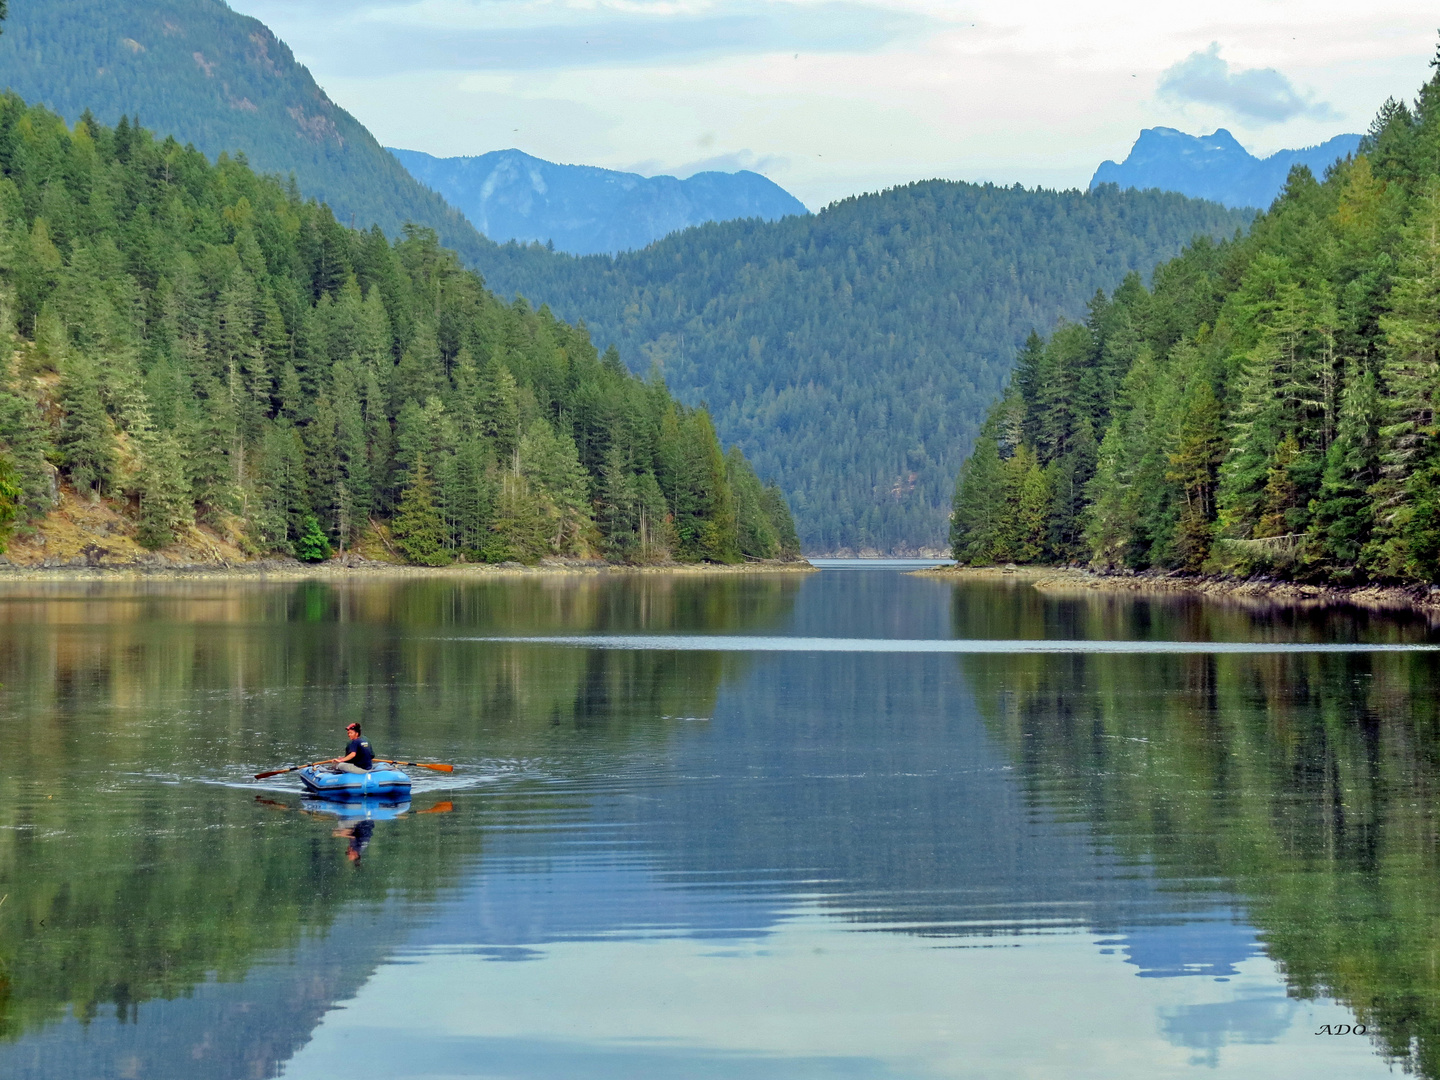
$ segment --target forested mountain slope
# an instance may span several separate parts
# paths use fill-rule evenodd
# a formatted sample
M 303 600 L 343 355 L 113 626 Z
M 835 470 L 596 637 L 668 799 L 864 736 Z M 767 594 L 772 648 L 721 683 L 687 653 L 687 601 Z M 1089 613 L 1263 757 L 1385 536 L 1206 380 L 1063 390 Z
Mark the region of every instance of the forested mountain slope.
M 35 523 L 61 498 L 83 506 L 106 501 L 136 526 L 141 544 L 160 549 L 205 526 L 254 553 L 280 551 L 315 560 L 376 533 L 409 561 L 422 564 L 600 554 L 631 561 L 677 558 L 732 561 L 797 549 L 779 490 L 764 490 L 739 452 L 723 455 L 707 413 L 678 405 L 661 384 L 631 377 L 613 350 L 600 358 L 585 331 L 522 303 L 503 304 L 426 229 L 411 226 L 393 246 L 380 229 L 349 230 L 320 205 L 232 159 L 212 166 L 201 153 L 122 121 L 113 130 L 87 119 L 70 129 L 55 115 L 4 94 L 0 99 L 0 421 L 0 498 Z
M 220 0 L 13 0 L 0 40 L 0 89 L 9 88 L 28 101 L 51 108 L 73 124 L 87 109 L 103 123 L 114 124 L 123 116 L 137 116 L 146 128 L 193 144 L 213 161 L 220 153 L 242 153 L 260 173 L 294 174 L 302 194 L 328 203 L 340 222 L 366 228 L 376 223 L 393 239 L 408 220 L 436 229 L 441 241 L 471 262 L 486 243 L 460 214 L 415 180 L 355 118 L 331 101 L 281 40 L 259 21 L 236 13 Z
M 954 474 L 1009 371 L 1016 348 L 1033 329 L 1050 330 L 1061 317 L 1079 318 L 1093 294 L 1176 254 L 1193 236 L 1231 237 L 1250 215 L 1160 192 L 1059 192 L 933 181 L 841 201 L 812 216 L 706 225 L 617 257 L 571 258 L 511 244 L 483 254 L 479 265 L 497 292 L 543 298 L 567 319 L 583 319 L 598 342 L 617 342 L 631 365 L 657 364 L 677 398 L 709 404 L 723 439 L 740 444 L 762 476 L 778 480 L 790 496 L 806 551 L 944 546 Z
M 1440 59 L 1413 107 L 1392 101 L 1383 107 L 1355 155 L 1320 184 L 1306 168 L 1293 170 L 1281 199 L 1237 243 L 1198 243 L 1156 273 L 1153 293 L 1134 278 L 1092 305 L 1089 318 L 1025 346 L 1006 396 L 994 409 L 958 484 L 953 540 L 957 556 L 967 562 L 1078 560 L 1113 566 L 1277 572 L 1322 581 L 1440 581 L 1440 445 L 1435 406 L 1440 399 L 1440 175 L 1434 148 L 1440 141 Z
M 670 176 L 648 176 L 594 167 L 552 163 L 510 148 L 471 157 L 438 158 L 417 151 L 391 148 L 390 152 L 422 183 L 441 194 L 487 237 L 497 241 L 537 242 L 571 254 L 613 253 L 641 248 L 660 238 L 693 225 L 751 217 L 772 220 L 788 215 L 808 213 L 805 206 L 774 182 L 752 171 L 697 173 L 683 180 Z

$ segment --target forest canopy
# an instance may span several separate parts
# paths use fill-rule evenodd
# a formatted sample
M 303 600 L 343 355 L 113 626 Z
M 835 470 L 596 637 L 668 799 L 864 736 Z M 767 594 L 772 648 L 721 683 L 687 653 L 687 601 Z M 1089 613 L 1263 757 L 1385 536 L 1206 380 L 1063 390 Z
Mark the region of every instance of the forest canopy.
M 742 454 L 724 455 L 707 412 L 678 405 L 661 382 L 632 377 L 613 348 L 600 357 L 586 332 L 522 301 L 502 303 L 426 228 L 409 226 L 395 244 L 379 229 L 345 229 L 326 206 L 224 154 L 213 164 L 194 148 L 158 139 L 123 117 L 113 130 L 85 116 L 74 127 L 8 93 L 0 99 L 0 326 L 9 362 L 0 373 L 0 441 L 19 516 L 33 523 L 51 509 L 64 484 L 83 498 L 113 500 L 137 519 L 141 542 L 160 548 L 199 522 L 235 538 L 251 550 L 323 558 L 377 526 L 396 552 L 415 564 L 602 555 L 619 561 L 738 560 L 799 553 L 782 493 L 762 486 Z
M 1096 295 L 1086 320 L 1025 344 L 1008 387 L 958 477 L 952 524 L 952 548 L 960 562 L 1077 562 L 1112 568 L 1275 573 L 1324 582 L 1440 580 L 1440 451 L 1435 408 L 1440 396 L 1440 175 L 1434 149 L 1440 142 L 1440 58 L 1414 105 L 1387 101 L 1355 154 L 1318 180 L 1301 166 L 1292 171 L 1282 195 L 1242 239 L 1219 243 L 1202 240 L 1156 271 L 1150 290 L 1132 275 L 1112 295 Z
M 930 180 L 840 201 L 811 216 L 715 223 L 678 232 L 638 252 L 579 258 L 511 244 L 481 251 L 478 264 L 497 293 L 543 297 L 567 318 L 584 318 L 599 343 L 615 342 L 639 371 L 657 363 L 678 398 L 710 405 L 722 437 L 739 445 L 763 475 L 776 478 L 790 496 L 806 551 L 943 547 L 954 475 L 1010 369 L 1015 350 L 1032 327 L 1052 328 L 1061 316 L 1079 318 L 1097 288 L 1114 288 L 1130 272 L 1148 273 L 1197 235 L 1228 238 L 1249 223 L 1251 214 L 1161 191 L 1120 191 L 1111 184 L 1087 193 Z

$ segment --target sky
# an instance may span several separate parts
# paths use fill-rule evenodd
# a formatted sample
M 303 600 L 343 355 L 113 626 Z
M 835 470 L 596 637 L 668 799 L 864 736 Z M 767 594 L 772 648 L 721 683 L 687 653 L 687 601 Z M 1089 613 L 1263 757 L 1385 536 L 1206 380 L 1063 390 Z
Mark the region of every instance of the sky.
M 752 169 L 771 178 L 814 209 L 846 196 L 922 179 L 939 178 L 1051 187 L 1084 187 L 1102 159 L 1123 159 L 1142 127 L 1165 126 L 1200 135 L 1225 126 L 1254 154 L 1311 145 L 1343 132 L 1363 132 L 1386 97 L 1411 98 L 1430 74 L 1440 16 L 1418 2 L 1216 0 L 1183 5 L 1134 0 L 1028 2 L 1017 0 L 228 0 L 233 8 L 262 20 L 293 48 L 322 86 L 385 144 L 452 157 L 514 147 L 547 160 L 683 177 L 704 169 Z

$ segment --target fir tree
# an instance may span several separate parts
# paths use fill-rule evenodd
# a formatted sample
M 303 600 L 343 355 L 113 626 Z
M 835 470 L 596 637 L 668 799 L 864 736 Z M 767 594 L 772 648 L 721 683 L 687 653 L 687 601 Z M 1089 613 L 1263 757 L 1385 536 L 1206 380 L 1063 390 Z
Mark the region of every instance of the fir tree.
M 453 560 L 445 544 L 446 532 L 442 518 L 435 505 L 433 486 L 423 455 L 417 457 L 410 481 L 406 486 L 392 523 L 392 531 L 396 546 L 409 562 L 419 565 L 436 566 L 445 565 Z
M 116 454 L 112 424 L 101 400 L 93 365 L 78 357 L 72 357 L 62 380 L 60 403 L 64 411 L 58 447 L 69 479 L 78 491 L 97 496 L 108 491 L 113 484 L 116 466 Z
M 305 562 L 319 562 L 330 558 L 333 553 L 329 540 L 318 518 L 312 514 L 305 517 L 303 531 L 295 543 L 295 553 L 297 558 Z
M 180 531 L 192 523 L 194 502 L 176 439 L 170 432 L 153 432 L 141 444 L 143 462 L 135 485 L 139 502 L 139 518 L 138 541 L 147 548 L 156 549 L 173 543 Z

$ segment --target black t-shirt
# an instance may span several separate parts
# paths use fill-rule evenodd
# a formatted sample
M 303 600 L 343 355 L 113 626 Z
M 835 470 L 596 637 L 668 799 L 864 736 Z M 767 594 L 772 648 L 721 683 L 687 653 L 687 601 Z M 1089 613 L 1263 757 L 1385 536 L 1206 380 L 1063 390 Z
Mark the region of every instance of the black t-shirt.
M 368 741 L 361 736 L 350 740 L 347 744 L 344 756 L 354 753 L 353 764 L 360 768 L 370 770 L 374 757 L 374 753 Z

